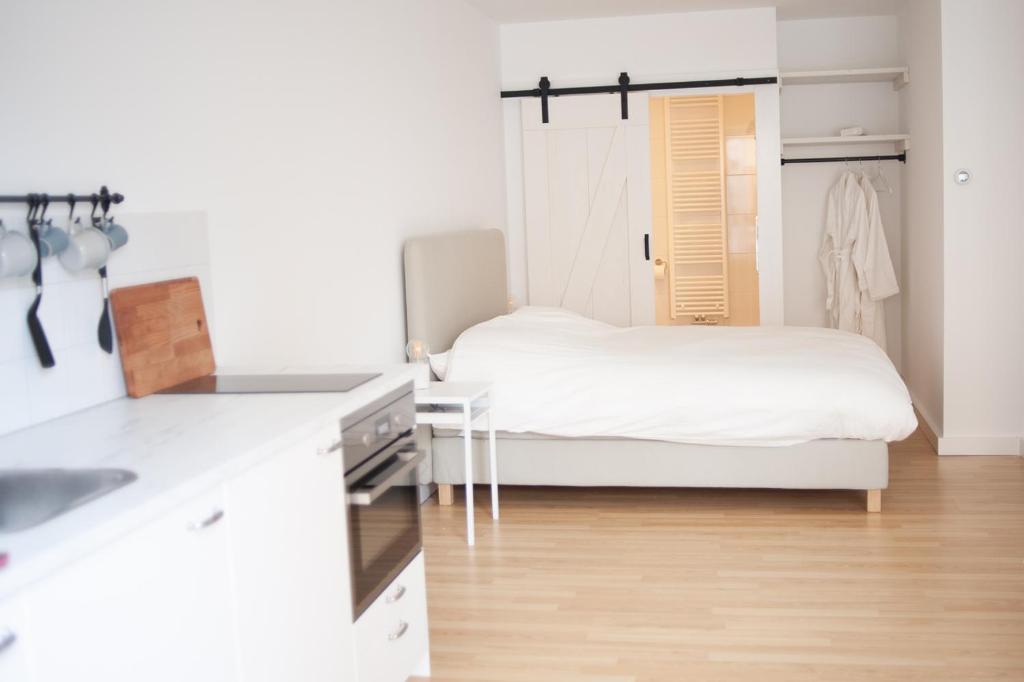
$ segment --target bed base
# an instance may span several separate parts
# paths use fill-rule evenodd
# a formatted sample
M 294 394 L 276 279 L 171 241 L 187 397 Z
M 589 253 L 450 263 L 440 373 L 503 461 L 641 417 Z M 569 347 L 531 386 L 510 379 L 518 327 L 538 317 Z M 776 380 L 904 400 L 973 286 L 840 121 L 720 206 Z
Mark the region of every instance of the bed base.
M 882 502 L 882 490 L 878 489 L 866 490 L 866 511 L 870 513 L 880 513 Z M 454 484 L 438 484 L 438 503 L 442 506 L 452 506 L 454 503 Z
M 888 484 L 888 446 L 883 441 L 823 440 L 783 447 L 712 446 L 622 439 L 561 439 L 528 434 L 498 434 L 498 481 L 508 485 L 740 488 L 865 490 L 867 512 L 881 512 L 881 492 Z M 432 438 L 432 480 L 439 485 L 439 504 L 453 504 L 453 486 L 465 484 L 463 440 L 458 433 L 441 431 Z M 473 434 L 474 483 L 490 483 L 486 450 L 486 434 Z

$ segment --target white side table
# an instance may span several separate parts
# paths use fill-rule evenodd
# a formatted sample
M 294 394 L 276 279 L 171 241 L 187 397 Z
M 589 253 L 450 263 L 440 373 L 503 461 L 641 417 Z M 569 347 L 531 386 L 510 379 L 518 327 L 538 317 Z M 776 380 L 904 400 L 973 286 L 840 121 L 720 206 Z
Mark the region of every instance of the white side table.
M 415 390 L 415 400 L 417 407 L 417 424 L 461 428 L 463 432 L 465 461 L 467 537 L 469 546 L 475 543 L 473 497 L 472 428 L 477 420 L 486 416 L 489 439 L 489 457 L 492 519 L 499 519 L 496 449 L 496 437 L 490 410 L 491 384 L 482 382 L 431 382 L 429 387 Z

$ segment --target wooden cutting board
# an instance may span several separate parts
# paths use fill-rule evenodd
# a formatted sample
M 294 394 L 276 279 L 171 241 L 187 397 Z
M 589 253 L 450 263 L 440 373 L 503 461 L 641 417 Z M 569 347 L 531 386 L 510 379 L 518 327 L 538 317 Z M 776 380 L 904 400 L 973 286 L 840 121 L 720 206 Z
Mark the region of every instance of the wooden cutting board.
M 216 368 L 198 279 L 193 277 L 120 288 L 111 291 L 110 298 L 127 391 L 131 397 L 138 398 L 195 378 L 212 374 Z

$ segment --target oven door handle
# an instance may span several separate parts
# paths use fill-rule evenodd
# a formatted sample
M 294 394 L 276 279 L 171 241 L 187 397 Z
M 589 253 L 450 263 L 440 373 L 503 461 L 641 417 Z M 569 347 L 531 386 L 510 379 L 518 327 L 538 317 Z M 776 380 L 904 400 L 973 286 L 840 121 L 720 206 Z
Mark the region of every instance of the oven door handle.
M 369 488 L 363 488 L 347 494 L 347 501 L 349 505 L 358 506 L 367 506 L 371 505 L 398 482 L 416 468 L 426 458 L 426 452 L 421 450 L 397 453 L 400 464 L 378 484 Z

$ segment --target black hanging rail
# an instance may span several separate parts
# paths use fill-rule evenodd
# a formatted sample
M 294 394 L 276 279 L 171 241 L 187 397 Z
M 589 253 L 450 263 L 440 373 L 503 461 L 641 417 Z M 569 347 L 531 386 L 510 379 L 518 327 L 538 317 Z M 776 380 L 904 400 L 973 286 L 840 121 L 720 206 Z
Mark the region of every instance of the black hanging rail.
M 77 195 L 72 193 L 64 194 L 34 193 L 23 195 L 0 195 L 0 203 L 17 203 L 21 204 L 40 203 L 87 203 L 93 201 L 106 201 L 112 204 L 121 204 L 125 198 L 121 193 L 111 193 L 105 185 L 99 192 L 87 195 Z
M 752 85 L 774 84 L 778 82 L 778 77 L 764 77 L 703 80 L 646 83 L 631 83 L 627 72 L 621 72 L 617 83 L 608 85 L 550 88 L 550 81 L 546 76 L 541 78 L 537 88 L 522 90 L 501 90 L 501 98 L 540 97 L 542 106 L 542 123 L 548 123 L 547 106 L 547 98 L 565 95 L 608 94 L 620 94 L 621 98 L 622 119 L 628 119 L 628 107 L 626 93 L 640 91 L 683 89 L 718 87 L 740 87 Z
M 907 157 L 907 152 L 899 153 L 901 154 L 834 157 L 780 158 L 782 165 L 802 163 L 826 163 L 845 162 L 894 160 L 906 163 Z

